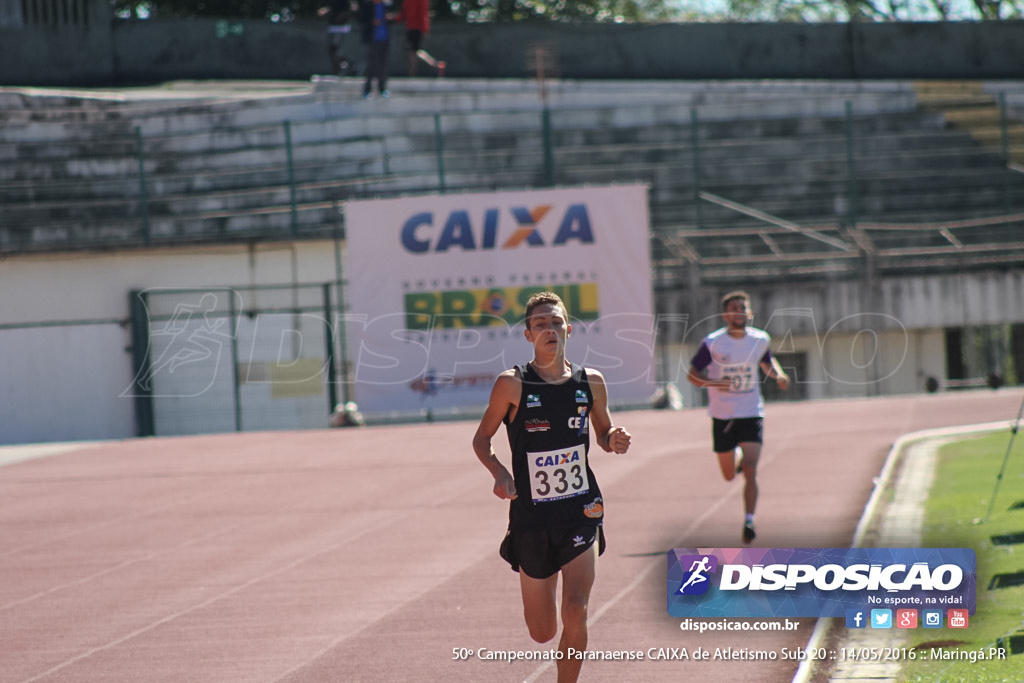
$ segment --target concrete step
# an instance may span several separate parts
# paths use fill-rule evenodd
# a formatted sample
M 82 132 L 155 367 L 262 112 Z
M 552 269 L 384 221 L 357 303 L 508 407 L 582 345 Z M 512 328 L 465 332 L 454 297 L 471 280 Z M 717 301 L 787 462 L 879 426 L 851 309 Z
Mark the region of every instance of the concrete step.
M 94 146 L 86 146 L 78 155 L 67 149 L 68 155 L 58 157 L 47 148 L 39 154 L 32 149 L 38 142 L 0 148 L 0 159 L 11 155 L 16 161 L 0 166 L 0 179 L 11 182 L 46 181 L 82 178 L 94 181 L 106 178 L 125 178 L 137 183 L 139 176 L 139 157 L 134 149 L 110 148 L 108 153 L 97 155 Z M 146 149 L 144 161 L 147 178 L 179 174 L 205 174 L 212 189 L 237 186 L 233 179 L 274 162 L 286 171 L 288 158 L 287 148 L 281 145 L 265 147 L 251 146 L 232 150 L 207 153 L 169 153 Z M 333 172 L 348 175 L 366 172 L 368 166 L 383 165 L 385 158 L 402 154 L 406 146 L 401 139 L 389 142 L 382 138 L 353 138 L 337 141 L 306 142 L 292 146 L 292 161 L 297 173 L 305 168 L 334 165 Z M 224 172 L 224 185 L 219 184 L 215 178 Z
M 937 172 L 922 181 L 919 176 L 899 177 L 895 176 L 857 182 L 857 215 L 871 215 L 882 221 L 887 214 L 932 212 L 949 221 L 955 216 L 974 215 L 980 210 L 1002 205 L 1004 186 L 979 176 L 970 182 L 954 171 L 943 173 Z M 845 177 L 837 176 L 830 180 L 825 178 L 788 182 L 783 185 L 764 179 L 757 183 L 708 184 L 701 187 L 703 191 L 785 220 L 833 220 L 847 211 L 849 188 Z M 697 219 L 697 207 L 690 188 L 681 189 L 672 199 L 651 204 L 652 222 L 656 224 L 694 223 Z M 699 211 L 704 221 L 748 221 L 753 219 L 733 210 L 703 200 Z M 1024 196 L 1024 181 L 1012 188 L 1016 195 Z
M 1024 126 L 1020 122 L 1024 115 L 1024 89 L 1017 83 L 1008 88 L 1006 83 L 1000 86 L 973 81 L 958 82 L 914 83 L 915 87 L 925 107 L 942 113 L 949 126 L 967 131 L 982 145 L 1001 154 L 1008 154 L 1012 162 L 1024 162 Z M 1007 102 L 1005 115 L 998 97 L 1003 96 Z M 1015 117 L 1004 130 L 1004 117 Z M 1004 153 L 1004 140 L 1012 149 Z
M 68 95 L 58 108 L 82 110 L 51 118 L 46 107 L 0 88 L 0 112 L 22 111 L 0 127 L 0 218 L 2 239 L 24 246 L 25 234 L 35 235 L 40 244 L 114 239 L 138 233 L 141 219 L 137 129 L 142 137 L 151 239 L 219 240 L 285 238 L 294 231 L 334 230 L 338 224 L 337 203 L 351 197 L 540 186 L 548 182 L 543 164 L 542 103 L 534 82 L 395 80 L 392 100 L 360 100 L 358 79 L 324 79 L 284 93 L 244 96 L 211 92 L 180 99 L 158 92 L 148 100 L 136 92 L 119 101 Z M 990 210 L 1006 180 L 1002 161 L 981 143 L 953 127 L 944 110 L 918 108 L 919 96 L 909 84 L 779 83 L 652 83 L 561 82 L 549 84 L 548 98 L 557 185 L 637 181 L 650 183 L 654 221 L 695 221 L 693 136 L 699 135 L 701 188 L 789 220 L 830 221 L 840 214 L 848 191 L 847 130 L 852 122 L 860 213 L 866 216 L 945 214 L 953 217 Z M 708 225 L 745 225 L 753 219 L 724 208 L 702 203 L 701 214 Z M 965 98 L 984 96 L 976 89 L 955 94 L 974 113 L 981 111 Z M 295 178 L 296 219 L 292 219 L 290 179 Z M 292 143 L 289 174 L 286 129 Z M 846 118 L 848 102 L 855 116 Z
M 279 94 L 211 92 L 201 84 L 182 84 L 179 98 L 146 89 L 47 96 L 44 89 L 0 89 L 0 140 L 55 140 L 64 135 L 67 123 L 86 124 L 118 132 L 139 127 L 144 135 L 182 134 L 207 130 L 337 118 L 364 118 L 502 111 L 538 111 L 545 105 L 532 81 L 393 79 L 394 95 L 391 100 L 361 100 L 359 79 L 326 79 L 311 83 L 276 84 Z M 549 81 L 547 106 L 555 111 L 601 107 L 613 102 L 626 108 L 616 117 L 628 121 L 689 120 L 691 108 L 697 107 L 702 119 L 827 116 L 843 116 L 846 101 L 859 113 L 907 111 L 915 107 L 916 97 L 908 83 L 887 84 L 883 87 L 867 87 L 861 83 L 770 83 L 705 83 Z M 195 91 L 193 99 L 184 99 L 191 88 Z
M 296 225 L 293 231 L 291 210 L 286 207 L 274 207 L 246 212 L 221 212 L 213 211 L 171 218 L 151 217 L 149 221 L 149 235 L 146 237 L 146 224 L 140 217 L 133 220 L 64 223 L 56 222 L 9 226 L 0 231 L 0 251 L 28 251 L 63 250 L 70 244 L 89 244 L 94 247 L 115 246 L 119 248 L 166 243 L 179 244 L 183 241 L 200 242 L 219 242 L 243 239 L 288 239 L 295 235 L 306 238 L 332 236 L 337 225 L 335 203 L 327 202 L 320 204 L 309 204 L 298 207 Z
M 812 145 L 796 146 L 790 141 L 756 143 L 739 155 L 736 144 L 702 151 L 702 187 L 741 188 L 750 201 L 770 202 L 774 194 L 798 191 L 809 181 L 829 179 L 845 188 L 847 168 L 845 142 L 827 141 L 821 151 Z M 245 209 L 251 197 L 260 205 L 269 197 L 286 202 L 278 196 L 289 191 L 287 165 L 278 165 L 233 172 L 187 171 L 146 175 L 151 211 L 159 213 L 162 205 L 186 204 Z M 623 179 L 657 180 L 684 195 L 692 194 L 693 164 L 690 150 L 651 148 L 639 153 L 626 146 L 604 149 L 555 150 L 556 181 L 564 184 L 612 182 Z M 871 192 L 898 191 L 904 183 L 910 187 L 936 184 L 930 169 L 942 166 L 960 187 L 984 186 L 1001 180 L 1004 169 L 992 155 L 976 148 L 953 153 L 943 147 L 930 153 L 914 154 L 856 155 L 856 165 L 862 184 L 881 179 L 881 184 L 866 185 Z M 121 184 L 108 181 L 105 188 L 114 195 L 102 200 L 99 184 L 39 183 L 7 184 L 0 193 L 8 220 L 38 220 L 49 210 L 62 217 L 72 211 L 111 217 L 109 204 L 119 196 L 136 203 L 141 190 L 137 178 Z M 340 193 L 366 176 L 388 177 L 385 186 L 403 182 L 400 176 L 423 176 L 435 179 L 441 173 L 434 153 L 335 162 L 295 164 L 294 172 L 298 193 L 317 192 Z M 540 143 L 533 149 L 482 153 L 446 152 L 444 162 L 450 185 L 457 173 L 479 180 L 473 184 L 501 185 L 512 173 L 524 178 L 538 178 L 543 171 Z M 776 178 L 786 178 L 789 183 L 780 189 Z M 433 179 L 427 186 L 438 189 Z
M 395 139 L 363 137 L 315 142 L 306 139 L 293 145 L 293 161 L 297 174 L 309 176 L 317 168 L 335 178 L 387 172 L 389 168 L 407 171 L 437 168 L 436 137 L 432 134 Z M 216 190 L 258 185 L 268 181 L 255 175 L 255 169 L 263 167 L 279 172 L 286 170 L 287 154 L 285 147 L 273 145 L 207 153 L 171 153 L 167 144 L 155 144 L 151 150 L 147 141 L 146 168 L 147 182 L 160 183 L 166 177 L 195 174 L 195 189 Z M 632 155 L 653 163 L 670 161 L 671 155 L 692 155 L 690 130 L 637 128 L 602 136 L 588 131 L 555 131 L 554 139 L 555 153 L 562 163 L 595 164 L 619 162 L 625 149 L 632 147 Z M 95 152 L 91 146 L 69 159 L 46 158 L 0 167 L 0 177 L 10 182 L 70 178 L 127 178 L 133 189 L 139 180 L 138 159 L 133 150 L 108 148 L 111 154 L 87 157 L 86 152 Z M 720 138 L 700 141 L 702 158 L 709 167 L 749 158 L 813 158 L 825 155 L 845 156 L 846 137 L 782 137 L 747 140 Z M 445 134 L 442 139 L 446 161 L 460 159 L 465 164 L 476 158 L 484 162 L 497 155 L 507 161 L 517 154 L 535 155 L 544 148 L 538 131 L 517 134 L 505 132 L 471 135 Z M 950 134 L 930 133 L 857 139 L 859 145 L 867 145 L 867 150 L 857 150 L 857 156 L 869 156 L 877 146 L 895 155 L 911 150 L 950 146 Z M 45 157 L 46 148 L 36 151 L 37 142 L 9 148 L 5 155 L 31 159 Z M 266 167 L 267 161 L 277 158 L 278 166 Z M 598 147 L 594 142 L 603 138 L 606 144 Z

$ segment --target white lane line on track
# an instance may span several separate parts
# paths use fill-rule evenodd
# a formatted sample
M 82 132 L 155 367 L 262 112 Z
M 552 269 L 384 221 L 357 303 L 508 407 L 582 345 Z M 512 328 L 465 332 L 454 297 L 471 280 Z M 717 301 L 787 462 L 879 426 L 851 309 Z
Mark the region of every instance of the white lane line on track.
M 6 446 L 0 447 L 0 467 L 30 460 L 58 455 L 94 447 L 104 442 L 66 442 L 64 443 L 53 443 Z
M 178 618 L 204 608 L 261 582 L 289 571 L 316 557 L 330 553 L 355 540 L 405 518 L 408 513 L 403 509 L 395 509 L 376 522 L 331 544 L 319 548 L 282 566 L 247 581 L 199 603 L 166 616 L 121 637 L 75 656 L 45 671 L 24 680 L 19 683 L 31 683 L 49 676 L 91 656 L 119 645 Z M 348 633 L 334 641 L 311 658 L 287 671 L 282 677 L 312 662 L 340 642 L 354 634 Z M 438 506 L 465 493 L 470 487 L 475 488 L 479 485 L 475 482 L 452 492 L 449 496 L 434 502 L 431 506 Z M 356 632 L 364 630 L 369 624 L 359 627 Z M 387 615 L 381 614 L 373 621 L 375 622 Z M 402 605 L 398 605 L 387 613 L 391 613 Z
M 594 614 L 588 621 L 588 629 L 597 623 L 601 617 L 644 582 L 656 568 L 665 568 L 667 560 L 667 555 L 662 555 L 638 573 L 636 577 L 600 608 Z M 734 502 L 735 494 L 722 497 L 686 528 L 684 534 L 688 535 L 701 527 L 706 520 L 712 516 L 727 502 Z M 541 675 L 554 665 L 549 660 L 537 668 L 529 677 L 525 679 L 523 683 L 535 683 Z
M 392 511 L 392 513 L 371 526 L 365 527 L 358 532 L 296 559 L 283 566 L 258 576 L 189 607 L 175 612 L 103 645 L 92 648 L 28 679 L 24 679 L 21 683 L 31 683 L 51 675 L 95 654 L 119 645 L 166 623 L 210 605 L 263 581 L 288 571 L 315 557 L 332 552 L 345 544 L 405 517 L 405 511 Z

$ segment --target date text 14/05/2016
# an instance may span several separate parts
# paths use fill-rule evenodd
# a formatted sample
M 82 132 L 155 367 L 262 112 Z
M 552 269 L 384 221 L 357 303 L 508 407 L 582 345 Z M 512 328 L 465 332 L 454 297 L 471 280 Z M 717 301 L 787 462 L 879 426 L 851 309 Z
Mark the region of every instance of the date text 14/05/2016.
M 833 650 L 824 648 L 792 649 L 783 649 L 781 658 L 791 660 L 814 660 L 893 661 L 931 660 L 940 661 L 968 661 L 972 662 L 992 660 L 1005 660 L 1007 656 L 1006 648 L 996 647 L 982 648 L 967 650 L 935 648 L 882 647 L 884 648 L 841 648 Z
M 567 654 L 554 649 L 546 650 L 509 651 L 505 650 L 453 648 L 453 660 L 462 661 L 473 659 L 489 661 L 554 660 L 566 659 L 648 661 L 655 662 L 689 660 L 733 661 L 740 660 L 796 661 L 815 660 L 863 661 L 868 662 L 928 660 L 941 661 L 977 661 L 1005 660 L 1007 656 L 1006 648 L 994 647 L 966 650 L 939 648 L 884 647 L 880 648 L 789 648 L 760 650 L 747 648 L 702 648 L 652 647 L 645 650 L 577 650 L 570 648 Z

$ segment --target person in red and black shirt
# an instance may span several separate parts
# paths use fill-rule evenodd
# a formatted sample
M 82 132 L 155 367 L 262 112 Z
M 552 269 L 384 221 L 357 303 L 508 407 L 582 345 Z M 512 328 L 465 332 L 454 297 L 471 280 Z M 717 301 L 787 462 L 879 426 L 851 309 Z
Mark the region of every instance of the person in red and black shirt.
M 415 76 L 418 58 L 417 53 L 421 47 L 423 38 L 428 34 L 430 29 L 429 8 L 428 0 L 405 0 L 397 18 L 398 22 L 404 22 L 406 26 L 405 41 L 405 46 L 407 50 L 408 70 L 408 76 Z
M 573 364 L 565 359 L 565 347 L 572 329 L 564 303 L 555 293 L 546 292 L 532 296 L 526 305 L 526 339 L 534 345 L 534 360 L 501 373 L 495 381 L 487 407 L 472 441 L 475 453 L 494 478 L 493 491 L 497 497 L 509 500 L 509 527 L 499 553 L 520 575 L 524 615 L 532 639 L 544 643 L 556 636 L 558 608 L 555 598 L 559 574 L 563 579 L 561 611 L 563 628 L 558 648 L 564 654 L 557 662 L 559 683 L 577 681 L 582 660 L 565 656 L 569 648 L 584 652 L 587 644 L 587 611 L 599 554 L 604 551 L 604 501 L 588 459 L 591 431 L 598 445 L 607 452 L 625 453 L 630 445 L 630 432 L 612 424 L 604 376 L 598 371 Z M 501 424 L 505 423 L 512 455 L 512 473 L 497 459 L 491 440 Z

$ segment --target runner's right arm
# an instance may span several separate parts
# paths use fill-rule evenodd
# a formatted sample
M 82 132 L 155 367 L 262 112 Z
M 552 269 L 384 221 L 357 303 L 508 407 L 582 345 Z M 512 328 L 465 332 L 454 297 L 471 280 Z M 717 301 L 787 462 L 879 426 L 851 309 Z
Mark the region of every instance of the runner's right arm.
M 493 494 L 503 499 L 515 499 L 517 494 L 513 478 L 506 467 L 499 461 L 493 449 L 491 440 L 510 411 L 518 406 L 521 393 L 521 382 L 512 369 L 499 375 L 492 389 L 488 406 L 479 424 L 473 439 L 473 449 L 480 462 L 485 466 L 494 478 Z
M 707 378 L 707 368 L 710 364 L 712 359 L 710 351 L 706 344 L 702 343 L 697 353 L 691 361 L 691 366 L 689 370 L 687 379 L 692 384 L 699 388 L 711 388 L 725 390 L 731 389 L 732 383 L 728 380 L 712 380 Z

